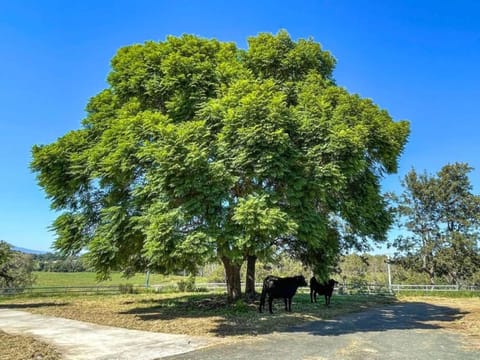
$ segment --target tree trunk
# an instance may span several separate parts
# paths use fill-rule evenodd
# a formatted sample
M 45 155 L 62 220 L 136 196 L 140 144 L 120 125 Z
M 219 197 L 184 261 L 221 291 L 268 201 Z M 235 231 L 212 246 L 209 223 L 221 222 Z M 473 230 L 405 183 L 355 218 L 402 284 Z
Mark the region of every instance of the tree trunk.
M 426 255 L 423 255 L 422 258 L 423 265 L 421 270 L 427 274 L 428 274 L 430 282 L 430 285 L 435 285 L 435 268 L 430 257 Z
M 433 266 L 431 266 L 429 270 L 427 272 L 428 276 L 429 274 L 430 281 L 430 285 L 435 285 L 435 270 Z
M 255 266 L 257 258 L 256 256 L 248 255 L 247 258 L 247 269 L 246 273 L 245 292 L 245 296 L 247 301 L 250 302 L 254 302 L 256 296 L 255 287 Z
M 241 282 L 240 273 L 241 265 L 236 264 L 226 257 L 222 257 L 222 261 L 224 265 L 225 273 L 226 277 L 227 293 L 227 298 L 229 302 L 233 302 L 241 298 Z

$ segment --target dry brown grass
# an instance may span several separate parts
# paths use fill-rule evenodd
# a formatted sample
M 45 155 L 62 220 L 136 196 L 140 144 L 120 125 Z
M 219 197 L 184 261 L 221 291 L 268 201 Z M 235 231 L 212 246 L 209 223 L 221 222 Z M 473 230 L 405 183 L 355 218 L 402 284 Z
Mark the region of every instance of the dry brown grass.
M 40 360 L 57 360 L 61 359 L 60 353 L 52 346 L 25 335 L 13 335 L 5 333 L 0 330 L 0 360 L 23 360 L 27 359 Z
M 401 298 L 402 301 L 407 301 L 424 302 L 429 304 L 451 308 L 456 310 L 461 316 L 456 317 L 453 321 L 432 321 L 430 323 L 444 329 L 464 335 L 464 346 L 470 349 L 480 350 L 480 297 L 462 298 L 423 297 L 425 296 L 417 297 L 410 296 Z
M 308 294 L 298 294 L 294 299 L 292 313 L 285 313 L 281 300 L 275 303 L 276 307 L 274 315 L 258 313 L 258 304 L 247 305 L 242 302 L 235 304 L 227 304 L 224 295 L 208 294 L 140 294 L 130 295 L 65 297 L 48 299 L 36 299 L 10 300 L 0 305 L 36 313 L 132 329 L 179 334 L 226 337 L 239 336 L 251 336 L 285 330 L 288 326 L 297 325 L 314 320 L 326 319 L 390 302 L 391 298 L 367 296 L 340 296 L 332 298 L 332 307 L 326 308 L 322 303 L 311 305 Z

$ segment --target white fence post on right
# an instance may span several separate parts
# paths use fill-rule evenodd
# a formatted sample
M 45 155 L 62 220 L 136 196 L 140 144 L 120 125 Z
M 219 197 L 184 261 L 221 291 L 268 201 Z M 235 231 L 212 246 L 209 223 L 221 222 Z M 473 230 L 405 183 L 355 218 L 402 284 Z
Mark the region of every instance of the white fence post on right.
M 388 288 L 390 293 L 392 293 L 392 287 L 391 272 L 390 259 L 388 255 L 387 256 L 387 264 L 388 282 Z

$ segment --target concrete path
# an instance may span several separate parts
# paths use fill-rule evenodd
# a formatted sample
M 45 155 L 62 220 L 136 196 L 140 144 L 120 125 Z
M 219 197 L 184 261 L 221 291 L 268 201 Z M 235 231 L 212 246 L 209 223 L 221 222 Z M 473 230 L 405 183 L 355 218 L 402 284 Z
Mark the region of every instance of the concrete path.
M 214 340 L 206 338 L 166 334 L 104 326 L 72 320 L 33 314 L 21 311 L 6 309 L 0 309 L 0 329 L 10 334 L 24 334 L 32 336 L 55 346 L 62 353 L 64 360 L 124 360 L 149 360 L 189 352 L 210 345 Z

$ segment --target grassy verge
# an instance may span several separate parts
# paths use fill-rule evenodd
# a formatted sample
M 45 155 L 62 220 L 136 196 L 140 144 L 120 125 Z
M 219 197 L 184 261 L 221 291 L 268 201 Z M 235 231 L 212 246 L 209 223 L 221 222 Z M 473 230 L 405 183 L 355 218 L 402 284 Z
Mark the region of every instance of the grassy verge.
M 36 280 L 34 287 L 50 287 L 73 286 L 94 286 L 98 285 L 105 286 L 114 286 L 122 284 L 129 284 L 141 286 L 145 284 L 146 279 L 146 275 L 140 273 L 128 278 L 123 277 L 121 273 L 112 273 L 110 280 L 98 282 L 96 277 L 96 273 L 92 272 L 62 273 L 64 272 L 35 272 Z M 158 274 L 150 274 L 150 284 L 170 284 L 175 285 L 180 281 L 186 278 L 182 276 L 166 276 Z M 197 282 L 203 282 L 201 278 L 197 278 Z

